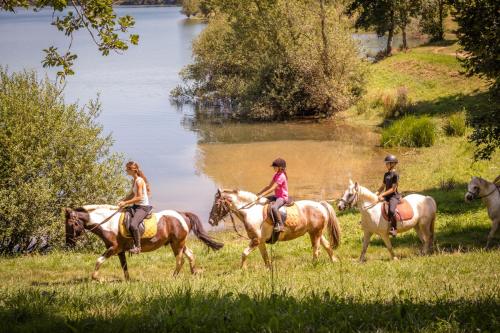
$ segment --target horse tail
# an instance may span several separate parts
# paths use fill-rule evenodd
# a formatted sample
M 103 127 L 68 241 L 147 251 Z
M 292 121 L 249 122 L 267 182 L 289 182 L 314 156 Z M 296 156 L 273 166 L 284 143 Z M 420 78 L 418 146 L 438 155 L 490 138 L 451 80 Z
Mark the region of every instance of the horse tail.
M 196 214 L 188 212 L 183 212 L 184 215 L 187 216 L 191 223 L 191 230 L 198 239 L 199 239 L 210 248 L 214 250 L 218 250 L 222 248 L 224 244 L 216 241 L 211 237 L 208 234 L 205 230 L 199 218 Z
M 341 232 L 339 223 L 335 212 L 331 205 L 325 201 L 321 201 L 320 204 L 325 207 L 328 213 L 328 218 L 327 222 L 330 239 L 330 246 L 333 250 L 339 247 L 341 239 Z

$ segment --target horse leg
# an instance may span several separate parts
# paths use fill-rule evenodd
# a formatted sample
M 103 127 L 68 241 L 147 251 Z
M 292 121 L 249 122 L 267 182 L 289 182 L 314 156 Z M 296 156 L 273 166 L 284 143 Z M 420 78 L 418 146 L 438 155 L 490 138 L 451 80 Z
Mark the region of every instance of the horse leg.
M 426 243 L 423 233 L 423 232 L 420 227 L 420 225 L 416 225 L 414 228 L 415 231 L 417 235 L 421 242 L 421 244 L 420 253 L 423 254 L 425 253 L 425 249 Z
M 121 252 L 117 255 L 119 256 L 120 263 L 124 273 L 125 279 L 126 280 L 128 281 L 130 279 L 128 269 L 125 252 Z
M 174 271 L 173 276 L 177 276 L 179 273 L 183 265 L 184 261 L 183 256 L 184 248 L 184 244 L 175 243 L 171 243 L 171 247 L 174 253 L 176 260 L 176 267 Z
M 94 271 L 92 274 L 92 279 L 97 280 L 98 280 L 98 271 L 101 265 L 110 257 L 115 254 L 115 249 L 114 247 L 110 247 L 104 252 L 102 256 L 101 256 L 97 259 Z
M 269 258 L 266 246 L 264 242 L 260 242 L 258 246 L 262 257 L 264 261 L 266 268 L 270 269 L 271 268 L 271 264 Z
M 313 261 L 317 261 L 318 257 L 319 257 L 320 243 L 321 236 L 317 234 L 314 234 L 310 233 L 311 243 L 312 243 L 313 255 Z
M 488 248 L 491 246 L 491 242 L 494 237 L 496 232 L 498 229 L 500 222 L 498 219 L 496 220 L 492 220 L 492 227 L 488 235 L 487 239 L 486 248 Z
M 241 269 L 245 269 L 247 268 L 246 261 L 249 254 L 258 246 L 259 242 L 259 240 L 257 239 L 251 239 L 248 247 L 243 250 L 242 254 Z
M 195 259 L 194 254 L 191 249 L 186 246 L 184 248 L 184 254 L 188 259 L 190 267 L 191 272 L 192 274 L 196 274 L 197 272 L 197 270 L 195 266 Z
M 320 238 L 320 241 L 322 246 L 326 251 L 328 254 L 331 261 L 334 262 L 338 261 L 337 257 L 335 256 L 333 251 L 330 247 L 330 243 L 329 242 L 325 237 L 323 234 Z
M 362 251 L 359 260 L 362 263 L 366 261 L 366 255 L 367 249 L 369 245 L 371 237 L 372 237 L 372 233 L 368 231 L 364 231 L 363 242 L 362 247 Z
M 393 251 L 392 244 L 391 242 L 388 234 L 384 234 L 380 235 L 386 246 L 388 251 L 389 251 L 390 255 L 392 260 L 398 260 L 398 259 L 395 255 Z

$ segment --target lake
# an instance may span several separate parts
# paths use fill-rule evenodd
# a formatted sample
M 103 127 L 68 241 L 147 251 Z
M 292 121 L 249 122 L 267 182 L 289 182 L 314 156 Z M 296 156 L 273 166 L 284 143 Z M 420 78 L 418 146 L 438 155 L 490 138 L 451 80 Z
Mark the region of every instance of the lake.
M 107 133 L 111 132 L 115 141 L 114 150 L 124 153 L 126 159 L 138 161 L 152 184 L 152 202 L 158 210 L 164 208 L 194 211 L 206 222 L 216 187 L 245 189 L 256 192 L 269 182 L 272 176 L 271 161 L 278 156 L 287 159 L 291 193 L 295 198 L 328 199 L 338 197 L 351 176 L 371 186 L 377 185 L 383 172 L 382 159 L 386 152 L 378 148 L 378 135 L 365 128 L 358 128 L 333 121 L 315 122 L 297 122 L 274 124 L 228 124 L 204 123 L 196 120 L 193 111 L 188 105 L 181 111 L 169 102 L 169 91 L 180 83 L 178 71 L 191 61 L 191 41 L 204 29 L 204 24 L 186 19 L 177 7 L 116 7 L 118 15 L 130 14 L 137 20 L 134 32 L 140 35 L 139 46 L 132 47 L 122 55 L 114 54 L 102 58 L 88 35 L 81 33 L 75 37 L 73 51 L 78 54 L 75 69 L 76 75 L 68 78 L 64 95 L 67 102 L 85 103 L 99 94 L 104 109 L 99 119 Z M 54 80 L 56 71 L 42 68 L 43 48 L 54 45 L 64 49 L 69 41 L 50 24 L 52 12 L 46 9 L 37 13 L 21 10 L 16 15 L 0 12 L 0 65 L 14 71 L 33 69 Z M 372 51 L 385 45 L 384 40 L 365 34 L 358 38 Z

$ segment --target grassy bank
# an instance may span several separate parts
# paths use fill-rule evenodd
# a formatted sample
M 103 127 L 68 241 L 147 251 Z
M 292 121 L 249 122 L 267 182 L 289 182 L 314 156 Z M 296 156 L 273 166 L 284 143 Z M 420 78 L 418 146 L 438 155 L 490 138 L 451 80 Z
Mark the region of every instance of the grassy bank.
M 209 252 L 195 239 L 189 239 L 203 273 L 191 277 L 187 264 L 178 278 L 171 278 L 175 260 L 169 249 L 128 258 L 132 281 L 124 283 L 118 258 L 111 258 L 101 269 L 102 283 L 91 282 L 89 277 L 99 253 L 74 253 L 57 251 L 47 256 L 29 256 L 0 259 L 0 331 L 10 332 L 21 331 L 71 332 L 112 330 L 125 332 L 152 331 L 166 332 L 249 331 L 267 332 L 290 331 L 300 332 L 389 331 L 450 332 L 496 331 L 500 329 L 500 289 L 498 285 L 500 254 L 499 250 L 483 251 L 490 223 L 483 205 L 479 202 L 465 204 L 463 200 L 466 184 L 473 174 L 491 179 L 500 173 L 500 157 L 497 153 L 490 162 L 472 163 L 472 148 L 465 136 L 449 137 L 440 132 L 432 147 L 417 149 L 390 149 L 400 156 L 401 189 L 406 192 L 418 192 L 433 196 L 438 204 L 435 253 L 426 257 L 420 256 L 418 239 L 413 231 L 399 236 L 392 242 L 401 261 L 391 262 L 382 241 L 374 237 L 368 251 L 366 265 L 357 262 L 361 247 L 360 215 L 354 210 L 339 214 L 343 235 L 342 244 L 336 252 L 341 260 L 336 264 L 329 263 L 323 251 L 317 264 L 311 262 L 312 255 L 308 237 L 272 246 L 276 267 L 274 280 L 264 268 L 258 250 L 249 257 L 249 271 L 239 271 L 240 253 L 247 243 L 232 232 L 218 233 L 217 237 L 225 242 L 225 246 L 219 253 Z M 406 86 L 413 103 L 415 115 L 428 115 L 440 127 L 448 117 L 469 106 L 484 103 L 484 81 L 458 75 L 460 68 L 453 55 L 454 45 L 424 47 L 393 56 L 374 65 L 367 98 L 371 99 L 388 90 Z M 351 122 L 362 123 L 377 127 L 385 122 L 379 108 L 370 106 L 362 114 L 353 109 L 346 115 Z

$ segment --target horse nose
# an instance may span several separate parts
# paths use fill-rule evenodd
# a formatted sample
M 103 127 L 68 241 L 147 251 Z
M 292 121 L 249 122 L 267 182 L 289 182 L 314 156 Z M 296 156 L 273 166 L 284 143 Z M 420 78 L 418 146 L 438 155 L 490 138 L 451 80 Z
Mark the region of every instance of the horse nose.
M 212 224 L 214 223 L 212 218 L 210 218 L 208 222 L 210 225 L 214 225 Z
M 470 194 L 468 192 L 465 196 L 465 201 L 471 201 L 472 199 Z
M 344 209 L 344 205 L 341 203 L 339 203 L 338 206 L 337 206 L 340 211 L 343 211 Z

